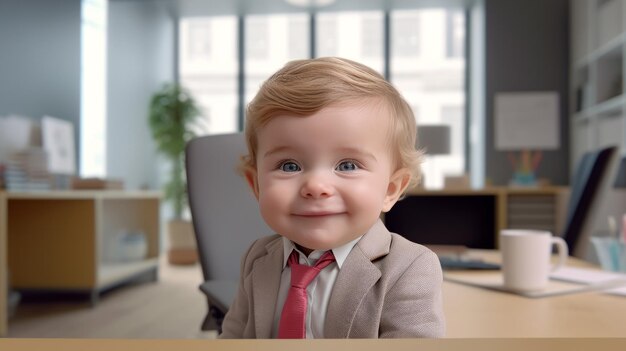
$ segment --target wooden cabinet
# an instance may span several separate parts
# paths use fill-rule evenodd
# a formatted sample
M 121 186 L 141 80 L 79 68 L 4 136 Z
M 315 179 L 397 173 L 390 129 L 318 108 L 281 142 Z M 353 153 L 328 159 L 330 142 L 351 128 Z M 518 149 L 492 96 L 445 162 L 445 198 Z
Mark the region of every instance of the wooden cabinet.
M 566 187 L 556 187 L 530 188 L 526 189 L 522 188 L 507 188 L 503 193 L 504 200 L 502 204 L 505 218 L 501 229 L 510 228 L 545 230 L 557 235 L 562 235 L 564 228 L 568 202 L 570 193 Z
M 52 191 L 48 192 L 0 192 L 0 336 L 6 331 L 6 303 L 7 289 L 6 285 L 7 269 L 11 271 L 10 278 L 12 287 L 17 290 L 74 291 L 89 293 L 95 304 L 101 291 L 142 275 L 147 275 L 156 280 L 159 254 L 159 224 L 160 192 L 88 191 Z M 128 261 L 113 261 L 106 258 L 113 256 L 106 250 L 115 250 L 114 246 L 108 244 L 115 236 L 126 231 L 141 233 L 145 240 L 146 254 L 144 259 Z
M 492 249 L 498 247 L 498 234 L 501 229 L 510 228 L 547 230 L 556 235 L 562 235 L 569 192 L 567 188 L 561 187 L 520 188 L 498 187 L 490 187 L 482 189 L 454 189 L 432 190 L 414 189 L 409 191 L 404 199 L 398 202 L 384 217 L 385 223 L 390 231 L 397 232 L 415 242 L 428 245 L 462 245 L 474 248 L 485 248 Z

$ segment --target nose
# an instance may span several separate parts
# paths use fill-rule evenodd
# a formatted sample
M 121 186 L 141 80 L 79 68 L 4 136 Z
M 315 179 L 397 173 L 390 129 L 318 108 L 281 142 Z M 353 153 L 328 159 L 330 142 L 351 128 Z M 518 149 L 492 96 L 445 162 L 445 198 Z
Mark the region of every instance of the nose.
M 334 192 L 334 189 L 330 182 L 322 175 L 318 173 L 314 173 L 309 175 L 304 181 L 301 188 L 301 196 L 314 199 L 328 197 L 332 196 Z

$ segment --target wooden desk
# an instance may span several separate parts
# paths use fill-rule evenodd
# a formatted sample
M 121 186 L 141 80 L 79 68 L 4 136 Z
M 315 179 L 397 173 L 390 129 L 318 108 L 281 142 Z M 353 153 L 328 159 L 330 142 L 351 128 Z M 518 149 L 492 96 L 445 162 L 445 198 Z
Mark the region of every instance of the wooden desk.
M 523 337 L 544 337 L 548 338 L 561 337 L 575 338 L 580 337 L 626 337 L 626 297 L 606 294 L 599 292 L 591 292 L 533 299 L 511 294 L 500 292 L 444 281 L 443 290 L 443 297 L 447 326 L 447 337 L 458 338 L 480 338 L 503 337 L 516 338 Z M 500 254 L 495 251 L 471 250 L 472 256 L 484 258 L 491 262 L 500 263 Z M 590 264 L 571 257 L 567 265 L 582 267 L 594 267 Z
M 141 274 L 152 274 L 156 280 L 159 250 L 159 230 L 160 192 L 90 191 L 0 192 L 0 336 L 7 334 L 7 267 L 11 268 L 11 281 L 14 288 L 26 290 L 45 290 L 80 291 L 91 293 L 92 301 L 96 302 L 100 291 Z M 107 239 L 123 230 L 140 231 L 145 234 L 147 245 L 147 258 L 142 261 L 118 263 L 106 262 L 105 254 Z
M 562 232 L 565 219 L 566 204 L 569 197 L 568 187 L 551 187 L 527 188 L 492 187 L 481 189 L 471 189 L 467 188 L 434 190 L 414 189 L 408 191 L 405 199 L 399 202 L 384 217 L 385 223 L 390 230 L 401 234 L 413 241 L 429 245 L 463 245 L 474 248 L 490 249 L 499 247 L 497 241 L 499 230 L 507 228 L 518 228 L 547 230 L 558 235 Z
M 348 350 L 371 351 L 389 350 L 398 351 L 521 351 L 560 351 L 591 350 L 597 351 L 608 350 L 626 350 L 626 339 L 560 339 L 555 339 L 398 339 L 376 340 L 367 339 L 327 340 L 151 340 L 71 339 L 28 339 L 14 340 L 10 339 L 0 340 L 0 349 L 16 351 L 60 350 L 71 351 L 81 351 L 85 350 L 96 351 L 125 350 L 177 351 L 181 350 L 190 351 L 238 351 L 245 350 L 268 351 L 281 351 L 285 350 L 314 351 L 322 350 L 331 351 L 343 351 Z

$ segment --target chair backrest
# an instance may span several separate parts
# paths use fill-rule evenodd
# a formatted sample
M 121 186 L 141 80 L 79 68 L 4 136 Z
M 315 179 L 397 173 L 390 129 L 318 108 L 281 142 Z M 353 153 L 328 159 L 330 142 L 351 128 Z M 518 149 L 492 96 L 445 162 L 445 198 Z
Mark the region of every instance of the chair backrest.
M 243 177 L 238 174 L 236 170 L 241 155 L 247 153 L 244 137 L 242 133 L 203 136 L 190 141 L 186 148 L 186 166 L 188 185 L 189 201 L 202 269 L 205 280 L 237 280 L 239 276 L 241 259 L 246 250 L 254 240 L 271 232 L 260 216 L 257 202 Z
M 567 242 L 570 254 L 575 252 L 581 234 L 590 209 L 596 196 L 599 187 L 606 173 L 611 158 L 617 147 L 608 147 L 601 149 L 585 153 L 580 160 L 571 183 L 571 191 L 568 206 L 565 227 L 563 235 L 563 239 Z

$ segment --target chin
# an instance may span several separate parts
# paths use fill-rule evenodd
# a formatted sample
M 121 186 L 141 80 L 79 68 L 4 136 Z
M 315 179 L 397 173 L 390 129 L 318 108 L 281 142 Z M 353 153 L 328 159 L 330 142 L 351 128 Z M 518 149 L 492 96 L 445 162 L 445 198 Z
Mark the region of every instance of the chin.
M 316 240 L 297 238 L 293 238 L 287 237 L 292 241 L 303 247 L 313 250 L 327 250 L 332 249 L 340 245 L 333 241 L 323 240 Z

